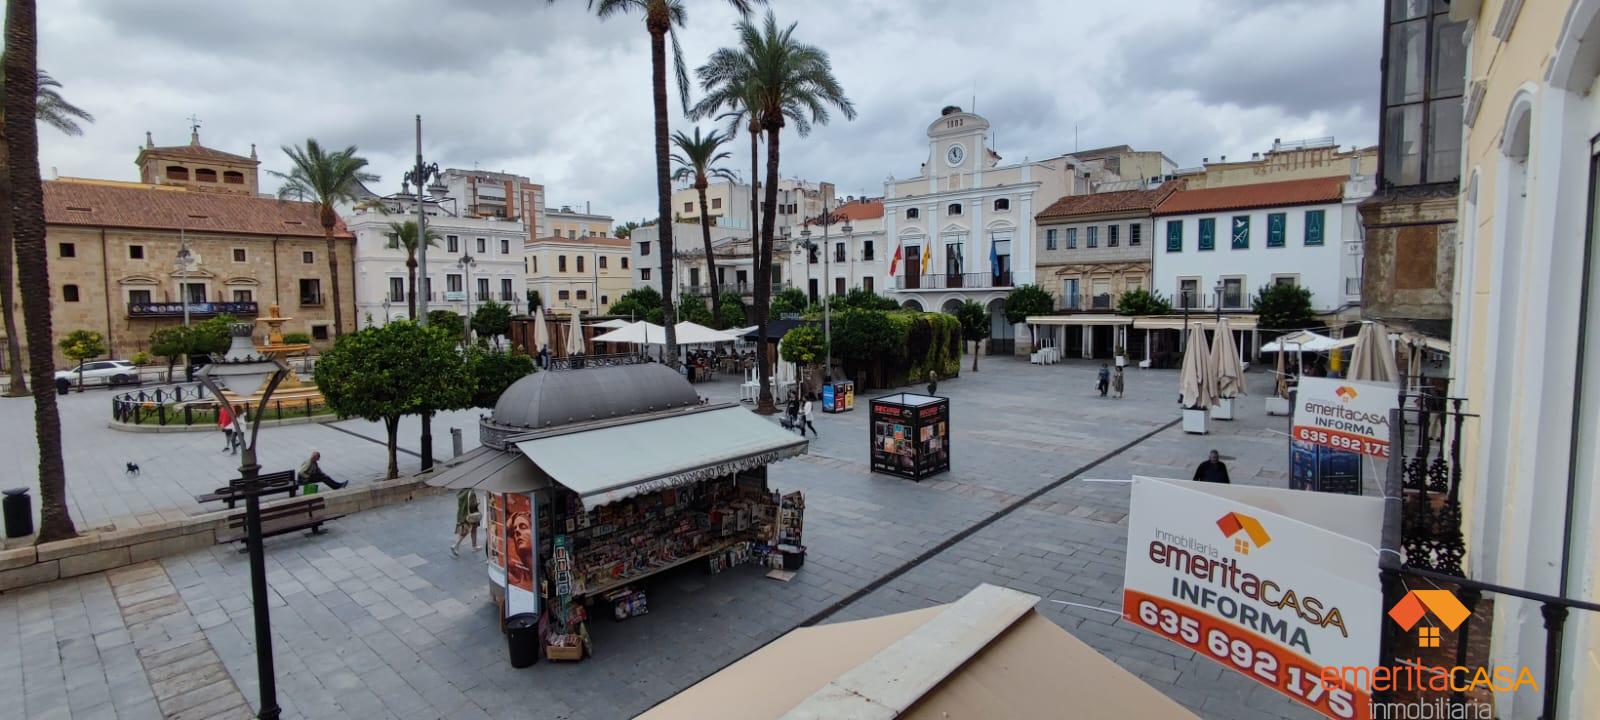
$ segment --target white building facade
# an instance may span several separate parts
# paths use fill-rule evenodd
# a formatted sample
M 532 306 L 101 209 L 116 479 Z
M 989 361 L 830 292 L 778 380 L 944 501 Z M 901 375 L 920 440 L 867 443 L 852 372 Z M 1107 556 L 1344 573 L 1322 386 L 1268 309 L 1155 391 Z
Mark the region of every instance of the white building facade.
M 1343 178 L 1320 178 L 1173 192 L 1153 212 L 1153 289 L 1171 300 L 1174 307 L 1227 312 L 1251 312 L 1259 288 L 1271 284 L 1290 283 L 1310 290 L 1313 310 L 1327 315 L 1360 306 L 1360 224 L 1354 204 L 1370 193 L 1370 181 L 1349 181 Z
M 786 263 L 790 284 L 801 289 L 813 303 L 819 302 L 824 294 L 842 295 L 859 288 L 885 296 L 890 289 L 887 283 L 888 254 L 884 230 L 884 205 L 881 199 L 851 199 L 832 209 L 833 220 L 825 226 L 814 217 L 800 227 L 797 235 L 791 235 L 790 251 L 775 259 L 775 263 Z

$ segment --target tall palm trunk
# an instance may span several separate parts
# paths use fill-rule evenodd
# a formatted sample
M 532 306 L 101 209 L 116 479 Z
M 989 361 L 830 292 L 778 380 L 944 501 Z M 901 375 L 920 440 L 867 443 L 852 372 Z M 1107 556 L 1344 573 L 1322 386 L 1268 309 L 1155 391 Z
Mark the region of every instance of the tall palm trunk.
M 754 249 L 756 233 L 760 226 L 759 193 L 760 184 L 759 179 L 759 150 L 758 143 L 760 135 L 759 125 L 752 119 L 749 129 L 751 153 L 751 197 L 750 201 L 751 214 L 752 245 Z
M 408 254 L 407 262 L 409 291 L 407 299 L 408 307 L 408 316 L 413 322 L 417 321 L 417 262 L 414 252 Z
M 660 274 L 666 360 L 670 367 L 677 368 L 679 363 L 675 329 L 676 317 L 673 296 L 673 281 L 672 274 L 674 253 L 672 216 L 671 212 L 670 167 L 665 41 L 670 25 L 667 0 L 651 0 L 647 13 L 646 25 L 651 37 L 652 84 L 654 112 L 656 169 L 656 180 L 658 193 Z
M 340 280 L 338 270 L 335 241 L 333 232 L 337 221 L 336 215 L 331 205 L 324 204 L 320 209 L 320 218 L 324 231 L 327 256 L 330 274 L 330 286 L 334 325 L 334 337 L 336 341 L 342 337 L 343 330 Z
M 758 315 L 759 334 L 757 346 L 757 361 L 760 386 L 757 413 L 770 414 L 777 412 L 767 371 L 767 348 L 769 336 L 768 319 L 770 308 L 772 255 L 779 168 L 779 137 L 781 126 L 777 121 L 768 121 L 767 126 L 768 139 L 767 152 L 767 177 L 762 206 L 761 239 L 755 260 L 757 276 L 753 301 Z
M 710 221 L 707 209 L 706 187 L 707 183 L 706 178 L 702 175 L 697 178 L 696 187 L 698 193 L 704 248 L 706 256 L 714 322 L 719 328 L 723 326 L 721 294 L 710 230 Z
M 14 248 L 12 230 L 12 198 L 9 174 L 9 146 L 0 138 L 0 312 L 4 317 L 9 384 L 7 395 L 11 397 L 21 397 L 28 394 L 28 387 L 24 375 L 20 340 L 15 317 L 15 306 Z
M 44 543 L 77 536 L 67 505 L 65 471 L 61 445 L 60 420 L 52 378 L 54 365 L 50 298 L 36 120 L 37 48 L 37 21 L 35 0 L 7 0 L 4 65 L 5 136 L 11 154 L 8 170 L 11 185 L 15 250 L 27 336 L 39 462 L 38 478 L 41 500 L 41 520 L 37 542 Z

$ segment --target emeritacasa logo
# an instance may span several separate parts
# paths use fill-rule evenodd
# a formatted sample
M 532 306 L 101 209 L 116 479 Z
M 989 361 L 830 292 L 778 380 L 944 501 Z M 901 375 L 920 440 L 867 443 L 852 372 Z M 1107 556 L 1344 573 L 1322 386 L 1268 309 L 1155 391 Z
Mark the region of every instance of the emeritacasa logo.
M 1429 612 L 1448 629 L 1453 632 L 1471 615 L 1469 611 L 1449 590 L 1411 590 L 1387 613 L 1403 630 L 1410 632 Z M 1418 627 L 1418 647 L 1435 648 L 1440 646 L 1440 628 L 1434 624 Z
M 1339 397 L 1341 401 L 1347 403 L 1357 397 L 1359 393 L 1351 386 L 1345 385 L 1336 389 L 1335 394 Z
M 1229 512 L 1217 520 L 1217 525 L 1225 537 L 1233 538 L 1235 550 L 1241 554 L 1249 554 L 1253 544 L 1256 549 L 1266 546 L 1272 539 L 1259 521 L 1251 516 L 1236 512 Z M 1236 537 L 1242 531 L 1245 537 Z

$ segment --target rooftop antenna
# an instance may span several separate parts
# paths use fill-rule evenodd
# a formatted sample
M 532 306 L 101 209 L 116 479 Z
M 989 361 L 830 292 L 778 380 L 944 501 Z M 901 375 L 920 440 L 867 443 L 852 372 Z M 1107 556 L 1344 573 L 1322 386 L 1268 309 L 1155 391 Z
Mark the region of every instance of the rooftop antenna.
M 1074 125 L 1074 153 L 1078 152 L 1080 148 L 1079 145 L 1079 134 L 1078 125 L 1076 122 Z

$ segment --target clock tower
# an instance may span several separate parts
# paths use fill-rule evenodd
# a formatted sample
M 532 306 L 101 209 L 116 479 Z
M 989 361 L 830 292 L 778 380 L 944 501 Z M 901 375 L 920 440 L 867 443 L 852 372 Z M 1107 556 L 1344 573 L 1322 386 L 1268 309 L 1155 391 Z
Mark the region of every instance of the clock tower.
M 979 172 L 995 165 L 995 159 L 989 152 L 985 142 L 990 125 L 984 118 L 964 111 L 958 106 L 948 106 L 943 109 L 939 118 L 929 126 L 927 134 L 930 140 L 930 157 L 925 167 L 928 177 L 939 177 L 962 173 Z

